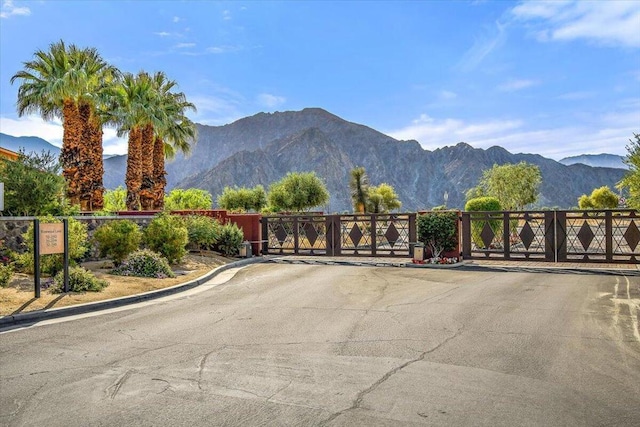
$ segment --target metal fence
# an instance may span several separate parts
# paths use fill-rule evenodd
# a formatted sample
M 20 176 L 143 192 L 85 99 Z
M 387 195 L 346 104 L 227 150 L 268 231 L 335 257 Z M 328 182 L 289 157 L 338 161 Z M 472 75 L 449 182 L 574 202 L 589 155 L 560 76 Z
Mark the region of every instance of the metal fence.
M 640 218 L 636 210 L 586 210 L 584 211 L 470 212 L 462 212 L 462 256 L 467 259 L 487 259 L 526 260 L 556 262 L 600 262 L 637 263 L 640 258 L 640 232 L 639 228 Z
M 409 257 L 416 239 L 416 213 L 407 214 L 309 215 L 266 216 L 262 218 L 263 254 L 328 255 Z

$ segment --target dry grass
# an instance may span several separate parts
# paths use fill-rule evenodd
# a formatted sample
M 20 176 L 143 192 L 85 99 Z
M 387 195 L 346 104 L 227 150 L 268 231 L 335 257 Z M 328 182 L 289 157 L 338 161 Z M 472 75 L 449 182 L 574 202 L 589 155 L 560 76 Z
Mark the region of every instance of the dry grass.
M 34 298 L 34 281 L 33 276 L 16 273 L 7 288 L 0 288 L 0 316 L 4 316 L 23 312 L 60 307 L 127 296 L 169 287 L 198 278 L 216 267 L 233 261 L 233 259 L 226 258 L 216 254 L 209 253 L 205 255 L 189 254 L 181 264 L 172 267 L 177 277 L 164 279 L 146 278 L 119 276 L 108 274 L 113 266 L 110 261 L 102 261 L 86 262 L 81 265 L 93 272 L 96 276 L 109 282 L 109 286 L 100 292 L 58 294 L 42 289 L 40 299 Z M 41 282 L 45 282 L 46 278 L 42 278 Z

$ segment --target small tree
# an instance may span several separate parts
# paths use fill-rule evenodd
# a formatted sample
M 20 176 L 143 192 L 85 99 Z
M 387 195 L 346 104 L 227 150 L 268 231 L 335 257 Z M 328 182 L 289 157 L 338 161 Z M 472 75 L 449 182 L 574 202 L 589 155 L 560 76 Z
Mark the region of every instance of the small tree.
M 418 240 L 423 243 L 430 251 L 433 258 L 439 258 L 443 251 L 453 250 L 457 244 L 457 222 L 458 220 L 456 212 L 438 212 L 436 213 L 430 213 L 418 216 L 417 222 Z
M 104 194 L 104 211 L 109 212 L 117 212 L 126 210 L 126 200 L 127 192 L 125 188 L 119 185 L 116 189 L 110 190 L 106 190 Z
M 618 207 L 619 201 L 619 197 L 607 186 L 603 186 L 593 190 L 590 196 L 583 195 L 578 199 L 579 209 L 614 209 Z
M 212 195 L 208 191 L 195 188 L 191 188 L 187 189 L 172 189 L 165 199 L 165 210 L 196 210 L 211 209 L 212 205 Z
M 262 185 L 258 185 L 253 188 L 248 188 L 244 187 L 238 188 L 225 187 L 222 194 L 218 197 L 217 202 L 221 208 L 231 211 L 240 211 L 238 212 L 254 211 L 259 212 L 266 206 L 267 202 L 266 193 Z
M 329 199 L 329 194 L 323 182 L 318 178 L 314 172 L 290 172 L 278 182 L 271 184 L 267 198 L 271 211 L 293 211 L 298 212 L 307 211 L 314 207 L 323 205 L 327 203 Z
M 370 195 L 369 190 L 369 180 L 364 167 L 356 167 L 350 171 L 350 180 L 349 184 L 354 211 L 356 213 L 364 213 L 367 206 L 367 203 Z
M 626 148 L 628 153 L 624 160 L 625 163 L 629 166 L 629 170 L 623 178 L 617 185 L 620 190 L 625 189 L 629 189 L 629 197 L 627 201 L 628 206 L 635 209 L 640 209 L 640 134 L 633 133 L 633 139 L 629 139 L 630 143 Z
M 470 212 L 482 212 L 501 211 L 502 209 L 500 202 L 496 197 L 487 197 L 470 198 L 465 205 L 465 211 Z M 471 225 L 472 240 L 478 248 L 484 248 L 485 246 L 481 235 L 486 221 L 473 221 Z M 500 236 L 502 232 L 502 220 L 498 219 L 489 219 L 487 222 L 496 236 Z
M 378 186 L 370 187 L 368 191 L 367 204 L 367 212 L 372 213 L 386 213 L 400 208 L 402 205 L 394 189 L 390 184 L 383 183 Z
M 20 216 L 61 215 L 72 213 L 65 197 L 65 179 L 60 175 L 61 167 L 56 157 L 49 152 L 35 153 L 27 155 L 21 150 L 15 162 L 0 157 L 0 182 L 5 183 L 5 212 L 10 215 Z
M 526 205 L 534 203 L 537 199 L 541 182 L 542 182 L 540 170 L 537 166 L 523 162 L 516 164 L 494 165 L 491 169 L 485 170 L 477 188 L 469 190 L 467 193 L 468 197 L 483 195 L 495 197 L 500 203 L 503 209 L 508 210 L 522 210 Z

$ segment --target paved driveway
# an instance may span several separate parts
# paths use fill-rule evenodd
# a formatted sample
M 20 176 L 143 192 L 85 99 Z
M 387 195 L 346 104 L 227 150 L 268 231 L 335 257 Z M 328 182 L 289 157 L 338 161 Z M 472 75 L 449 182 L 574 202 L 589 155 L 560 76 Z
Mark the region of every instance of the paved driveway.
M 521 426 L 526 425 L 637 425 L 640 421 L 640 336 L 638 332 L 640 277 L 588 274 L 568 274 L 296 265 L 254 265 L 240 270 L 229 282 L 219 285 L 210 284 L 184 295 L 140 307 L 0 334 L 0 425 L 94 426 L 105 425 L 239 425 L 389 425 Z

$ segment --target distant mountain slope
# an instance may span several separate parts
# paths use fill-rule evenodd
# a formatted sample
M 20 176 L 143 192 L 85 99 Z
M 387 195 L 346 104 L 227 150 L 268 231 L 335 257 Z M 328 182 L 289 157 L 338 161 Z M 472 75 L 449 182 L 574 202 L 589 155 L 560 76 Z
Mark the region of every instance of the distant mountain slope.
M 564 165 L 581 164 L 596 167 L 606 167 L 613 168 L 628 169 L 628 166 L 623 161 L 624 157 L 618 155 L 604 154 L 586 154 L 564 158 L 558 161 Z
M 483 170 L 495 164 L 514 163 L 525 161 L 539 165 L 543 176 L 539 206 L 571 207 L 576 205 L 578 197 L 601 185 L 614 185 L 624 174 L 624 170 L 607 168 L 593 168 L 583 165 L 566 166 L 538 155 L 524 154 L 512 154 L 500 147 L 493 147 L 487 150 L 476 149 L 464 143 L 431 151 L 424 150 L 416 141 L 398 141 L 367 127 L 345 121 L 328 113 L 323 114 L 314 109 L 298 112 L 278 113 L 278 123 L 285 128 L 296 128 L 282 121 L 285 114 L 289 120 L 296 120 L 296 116 L 305 116 L 309 113 L 318 119 L 319 126 L 305 129 L 265 144 L 260 148 L 238 152 L 207 171 L 196 173 L 180 181 L 177 186 L 182 188 L 195 187 L 205 189 L 217 196 L 225 186 L 250 186 L 261 184 L 266 186 L 291 171 L 314 171 L 324 179 L 331 194 L 330 204 L 324 208 L 329 211 L 347 211 L 351 209 L 348 186 L 349 172 L 354 166 L 364 166 L 373 184 L 386 182 L 394 186 L 406 210 L 424 209 L 442 204 L 445 190 L 449 196 L 449 206 L 463 208 L 465 191 L 476 185 Z M 261 123 L 267 130 L 270 126 L 267 119 Z M 305 117 L 304 122 L 309 123 L 309 118 Z
M 31 136 L 14 137 L 6 134 L 0 133 L 0 146 L 8 149 L 17 152 L 24 148 L 26 154 L 33 152 L 40 153 L 43 151 L 48 151 L 57 156 L 60 154 L 60 148 L 51 144 L 42 138 Z

